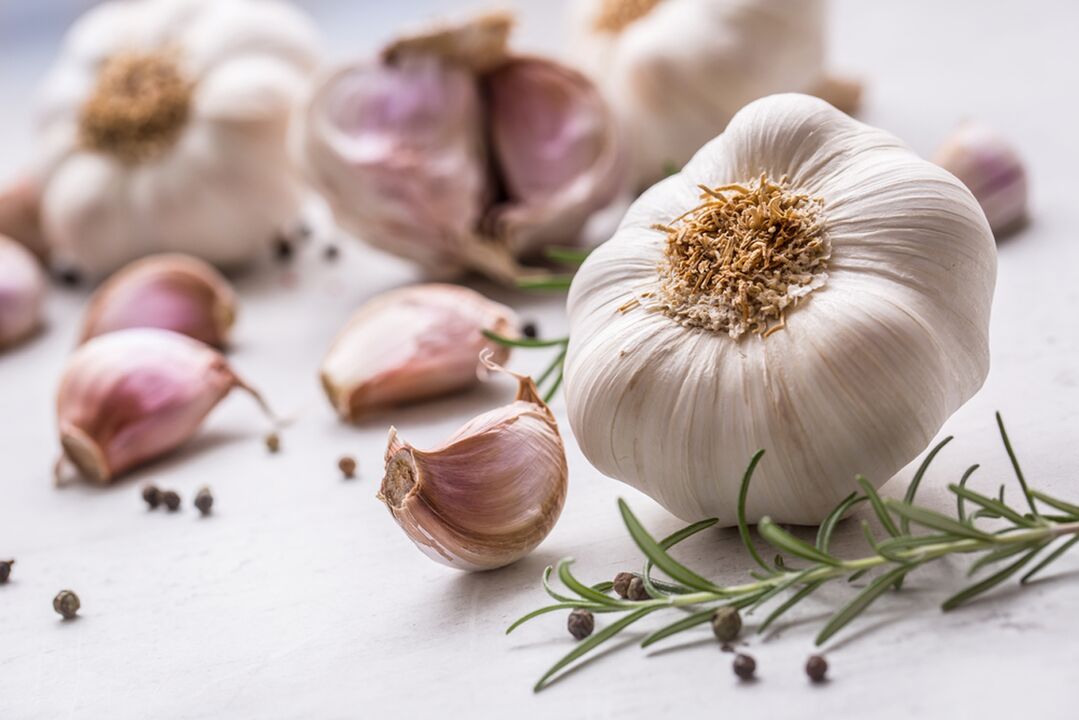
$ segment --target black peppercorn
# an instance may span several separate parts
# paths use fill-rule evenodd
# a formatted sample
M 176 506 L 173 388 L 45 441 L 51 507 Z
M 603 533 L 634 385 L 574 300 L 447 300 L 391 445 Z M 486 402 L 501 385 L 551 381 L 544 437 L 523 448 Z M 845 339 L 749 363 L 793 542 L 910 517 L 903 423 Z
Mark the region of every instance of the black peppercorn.
M 181 497 L 174 491 L 169 490 L 161 492 L 161 500 L 170 512 L 173 512 L 178 510 L 181 504 Z
M 634 576 L 630 582 L 627 589 L 627 598 L 634 601 L 642 601 L 652 599 L 639 576 Z
M 264 440 L 267 450 L 271 453 L 277 453 L 280 448 L 280 437 L 276 432 L 272 432 L 265 436 Z
M 538 328 L 536 322 L 526 322 L 521 329 L 522 334 L 525 338 L 534 339 L 538 337 Z
M 56 278 L 64 285 L 70 287 L 78 286 L 82 281 L 82 277 L 79 271 L 72 267 L 59 269 L 56 274 Z
M 293 255 L 293 244 L 286 236 L 277 236 L 274 241 L 274 254 L 278 261 L 283 262 L 289 261 Z
M 61 590 L 55 597 L 53 601 L 53 606 L 55 611 L 63 616 L 67 620 L 74 618 L 77 614 L 81 606 L 78 596 L 72 590 Z
M 155 509 L 162 503 L 162 494 L 159 488 L 151 484 L 143 487 L 142 492 L 142 497 L 151 510 Z
M 194 505 L 200 512 L 202 516 L 206 516 L 210 514 L 214 501 L 210 488 L 205 486 L 199 489 L 194 500 Z
M 741 653 L 736 655 L 733 664 L 734 673 L 742 680 L 750 680 L 754 678 L 756 667 L 756 662 L 751 656 Z
M 12 559 L 13 560 L 0 561 L 0 584 L 6 583 L 10 577 L 12 566 L 16 561 Z
M 742 624 L 741 618 L 737 609 L 729 606 L 716 608 L 711 620 L 713 631 L 717 639 L 724 643 L 730 642 L 737 638 L 741 630 Z
M 323 251 L 323 256 L 326 261 L 333 262 L 337 260 L 339 256 L 339 249 L 337 245 L 330 244 L 325 247 Z
M 357 465 L 355 459 L 349 456 L 342 456 L 339 460 L 338 467 L 345 479 L 350 479 L 354 478 Z
M 808 658 L 806 665 L 806 672 L 812 682 L 816 683 L 820 683 L 825 681 L 828 668 L 828 664 L 824 657 L 817 655 L 813 655 Z
M 628 591 L 630 583 L 637 576 L 633 573 L 629 572 L 619 572 L 615 577 L 613 581 L 613 588 L 617 595 L 623 598 L 628 598 Z
M 568 630 L 572 636 L 578 640 L 581 640 L 591 635 L 594 629 L 594 616 L 590 611 L 578 608 L 572 611 L 569 615 L 567 623 Z

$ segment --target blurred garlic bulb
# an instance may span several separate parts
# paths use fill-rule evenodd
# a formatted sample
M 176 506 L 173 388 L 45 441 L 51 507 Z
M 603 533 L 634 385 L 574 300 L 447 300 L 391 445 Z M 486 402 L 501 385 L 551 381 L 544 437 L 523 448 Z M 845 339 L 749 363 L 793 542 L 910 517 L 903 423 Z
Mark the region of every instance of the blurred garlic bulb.
M 131 263 L 113 275 L 91 297 L 84 319 L 80 343 L 106 333 L 129 328 L 147 327 L 171 330 L 219 348 L 226 346 L 236 314 L 236 297 L 228 281 L 210 265 L 194 257 L 176 254 L 167 254 L 148 257 Z
M 463 570 L 485 570 L 503 567 L 525 556 L 547 536 L 560 515 L 566 497 L 568 472 L 562 440 L 554 417 L 528 377 L 515 375 L 519 383 L 516 402 L 478 416 L 460 428 L 444 445 L 429 451 L 418 450 L 399 438 L 396 429 L 391 427 L 386 455 L 386 471 L 378 496 L 387 506 L 396 521 L 422 552 L 438 562 Z
M 0 235 L 4 235 L 16 241 L 28 249 L 41 260 L 46 260 L 48 253 L 48 248 L 42 233 L 40 218 L 40 189 L 37 182 L 31 176 L 23 176 L 0 191 Z
M 440 284 L 426 284 L 390 291 L 370 300 L 355 313 L 333 343 L 322 364 L 321 381 L 332 404 L 343 420 L 356 421 L 378 410 L 465 389 L 477 383 L 478 354 L 487 348 L 496 363 L 506 362 L 510 349 L 483 337 L 484 329 L 510 338 L 517 336 L 517 317 L 511 309 L 464 287 Z
M 789 93 L 752 102 L 679 173 L 652 187 L 632 206 L 614 237 L 591 254 L 575 277 L 569 295 L 570 341 L 565 368 L 565 396 L 570 422 L 583 453 L 603 473 L 637 487 L 684 520 L 713 516 L 734 525 L 739 481 L 750 458 L 759 448 L 767 451 L 756 472 L 747 512 L 753 521 L 767 514 L 779 522 L 816 523 L 851 489 L 858 472 L 880 486 L 924 449 L 947 418 L 981 387 L 989 368 L 988 325 L 996 272 L 996 252 L 989 226 L 974 197 L 951 174 L 917 157 L 894 136 L 855 121 L 818 99 Z
M 378 248 L 415 261 L 444 277 L 472 268 L 501 281 L 511 281 L 522 272 L 515 260 L 537 253 L 546 243 L 573 243 L 590 215 L 612 201 L 620 182 L 622 154 L 610 113 L 594 86 L 577 72 L 547 59 L 515 56 L 505 47 L 512 20 L 500 13 L 394 42 L 378 58 L 342 67 L 319 83 L 308 107 L 299 150 L 313 183 L 323 192 L 343 227 Z
M 65 458 L 75 466 L 83 478 L 105 485 L 121 474 L 177 448 L 194 434 L 206 416 L 232 389 L 240 389 L 252 395 L 269 418 L 272 414 L 259 393 L 237 376 L 222 355 L 203 343 L 170 331 L 153 328 L 140 328 L 112 332 L 93 339 L 80 347 L 68 360 L 60 385 L 57 402 L 58 429 Z
M 976 123 L 963 123 L 938 150 L 933 161 L 953 174 L 969 188 L 979 202 L 994 232 L 999 236 L 1019 226 L 1027 218 L 1028 186 L 1027 173 L 1023 162 L 1014 146 L 994 130 Z
M 36 259 L 27 249 L 10 238 L 0 234 L 0 349 L 11 346 L 24 339 L 36 330 L 40 324 L 46 286 L 44 274 Z
M 776 92 L 809 91 L 822 82 L 825 51 L 825 9 L 823 0 L 572 0 L 571 20 L 575 36 L 570 49 L 583 69 L 600 85 L 629 134 L 633 155 L 632 179 L 636 187 L 645 187 L 683 165 L 703 145 L 721 131 L 739 108 L 753 100 Z
M 43 84 L 39 120 L 42 143 L 42 221 L 57 262 L 94 276 L 108 273 L 145 254 L 167 251 L 186 252 L 221 266 L 243 265 L 268 246 L 275 232 L 297 215 L 303 186 L 288 157 L 286 138 L 290 115 L 316 65 L 316 31 L 303 14 L 280 0 L 112 0 L 90 10 L 69 31 L 57 62 Z

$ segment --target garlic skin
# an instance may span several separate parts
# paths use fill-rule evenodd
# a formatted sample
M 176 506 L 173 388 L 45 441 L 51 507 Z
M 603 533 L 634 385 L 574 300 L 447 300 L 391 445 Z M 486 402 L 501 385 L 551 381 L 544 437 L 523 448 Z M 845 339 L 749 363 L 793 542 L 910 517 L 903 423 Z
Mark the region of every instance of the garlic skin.
M 566 497 L 568 472 L 562 440 L 553 415 L 537 393 L 531 378 L 518 376 L 519 384 L 516 402 L 477 416 L 459 429 L 444 445 L 429 451 L 418 450 L 400 439 L 395 428 L 391 428 L 385 457 L 386 471 L 378 496 L 416 546 L 431 559 L 454 568 L 472 571 L 488 570 L 506 566 L 527 555 L 547 536 L 559 517 Z
M 44 274 L 37 260 L 25 247 L 8 237 L 0 234 L 0 350 L 14 345 L 31 335 L 40 325 L 46 286 Z
M 378 58 L 343 66 L 316 84 L 297 140 L 298 152 L 313 184 L 324 194 L 342 227 L 376 248 L 416 261 L 435 276 L 450 277 L 472 269 L 511 284 L 523 271 L 518 263 L 552 242 L 573 243 L 591 214 L 611 202 L 619 188 L 625 155 L 611 113 L 596 88 L 578 72 L 547 59 L 516 56 L 506 46 L 511 24 L 509 15 L 493 14 L 394 41 Z
M 994 232 L 998 237 L 1019 227 L 1027 218 L 1028 202 L 1028 181 L 1025 166 L 1016 148 L 996 131 L 980 124 L 969 122 L 960 126 L 941 146 L 934 157 L 934 162 L 953 174 L 970 189 L 980 204 Z
M 149 327 L 174 331 L 218 348 L 225 347 L 236 316 L 236 296 L 229 282 L 210 265 L 194 257 L 177 254 L 163 254 L 149 257 L 133 262 L 113 275 L 94 293 L 88 304 L 81 333 L 80 343 L 106 333 L 130 328 Z
M 56 62 L 42 85 L 38 121 L 41 140 L 42 223 L 56 262 L 91 276 L 102 276 L 139 257 L 156 252 L 185 252 L 220 266 L 242 266 L 268 247 L 275 232 L 298 215 L 304 184 L 290 160 L 286 143 L 291 112 L 303 94 L 317 61 L 317 33 L 307 18 L 292 6 L 279 0 L 112 0 L 90 10 L 70 28 Z
M 574 38 L 570 45 L 574 60 L 601 87 L 625 126 L 634 156 L 631 177 L 635 187 L 644 188 L 683 165 L 706 142 L 719 133 L 737 111 L 748 102 L 776 92 L 812 90 L 822 78 L 825 52 L 825 5 L 823 0 L 576 0 L 570 4 Z
M 478 357 L 481 351 L 491 351 L 494 362 L 504 363 L 511 349 L 486 338 L 481 331 L 488 330 L 506 337 L 517 337 L 518 319 L 510 308 L 490 300 L 469 288 L 444 284 L 423 284 L 387 292 L 365 303 L 353 316 L 332 344 L 322 364 L 320 377 L 329 400 L 342 419 L 355 422 L 386 408 L 460 391 L 477 383 Z
M 48 247 L 42 232 L 40 217 L 40 188 L 37 181 L 31 175 L 19 178 L 10 185 L 0 190 L 0 234 L 9 237 L 24 246 L 43 262 L 48 259 Z
M 58 430 L 65 458 L 75 466 L 82 477 L 97 484 L 108 484 L 127 471 L 175 449 L 191 437 L 211 410 L 235 387 L 251 394 L 269 416 L 270 412 L 259 394 L 236 375 L 222 355 L 208 346 L 178 333 L 154 328 L 139 328 L 112 332 L 93 339 L 80 347 L 69 359 L 62 376 L 57 399 Z
M 735 525 L 739 481 L 750 458 L 759 448 L 767 451 L 755 473 L 746 511 L 750 522 L 767 515 L 779 522 L 817 524 L 852 488 L 859 472 L 879 487 L 927 446 L 947 418 L 981 387 L 989 368 L 988 330 L 997 256 L 988 223 L 972 194 L 948 172 L 917 157 L 894 136 L 859 123 L 816 98 L 788 93 L 757 100 L 738 113 L 723 133 L 699 151 L 683 171 L 653 186 L 631 207 L 613 238 L 593 252 L 578 271 L 569 294 L 570 341 L 565 367 L 565 396 L 570 422 L 583 453 L 598 470 L 642 490 L 685 521 L 717 516 L 724 524 Z M 761 261 L 759 252 L 785 257 L 770 237 L 790 235 L 816 264 L 800 278 L 770 264 L 788 293 L 773 305 L 760 305 L 734 287 L 736 303 L 726 305 L 713 280 L 691 273 L 715 270 L 715 277 L 739 277 L 734 270 Z M 752 197 L 762 173 L 776 181 L 775 211 L 751 205 L 741 218 L 747 226 L 726 225 L 713 237 L 738 239 L 732 266 L 720 266 L 706 250 L 710 239 L 691 230 L 708 218 L 686 213 L 719 196 L 716 214 Z M 673 259 L 700 249 L 687 273 L 707 290 L 678 296 Z M 765 322 L 751 327 L 742 321 L 746 314 Z M 757 279 L 741 278 L 752 289 Z

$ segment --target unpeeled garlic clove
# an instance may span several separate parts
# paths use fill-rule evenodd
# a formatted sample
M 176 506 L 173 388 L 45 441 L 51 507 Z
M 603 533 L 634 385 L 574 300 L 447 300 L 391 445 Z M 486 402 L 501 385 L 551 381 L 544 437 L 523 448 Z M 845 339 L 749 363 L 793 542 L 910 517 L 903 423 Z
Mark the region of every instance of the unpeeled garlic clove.
M 48 247 L 42 229 L 40 215 L 40 186 L 32 176 L 24 176 L 0 191 L 0 234 L 9 237 L 27 248 L 43 262 L 48 256 Z
M 955 175 L 971 192 L 979 202 L 995 235 L 999 236 L 1018 227 L 1027 218 L 1028 184 L 1026 169 L 1015 147 L 996 131 L 980 124 L 968 122 L 961 125 L 936 152 L 934 162 Z
M 396 521 L 421 551 L 438 562 L 463 570 L 485 570 L 503 567 L 525 556 L 545 538 L 558 519 L 565 500 L 568 472 L 563 444 L 554 417 L 527 376 L 517 376 L 519 384 L 516 402 L 477 416 L 458 430 L 444 445 L 429 451 L 420 451 L 399 438 L 396 429 L 391 428 L 385 457 L 386 470 L 378 496 L 387 506 Z
M 73 464 L 84 478 L 99 484 L 107 484 L 122 473 L 175 449 L 192 436 L 208 413 L 235 387 L 251 394 L 269 417 L 273 417 L 260 394 L 238 377 L 220 353 L 200 342 L 173 332 L 152 327 L 115 331 L 88 341 L 70 357 L 63 374 L 57 398 L 58 431 L 65 458 Z
M 510 349 L 483 336 L 484 330 L 516 338 L 517 317 L 511 309 L 464 287 L 442 284 L 425 284 L 387 292 L 369 301 L 359 309 L 334 341 L 323 362 L 320 374 L 323 386 L 334 408 L 343 419 L 355 421 L 379 409 L 462 390 L 477 382 L 477 357 L 483 349 L 491 350 L 495 362 L 506 362 Z
M 36 330 L 40 324 L 46 285 L 43 271 L 34 256 L 24 247 L 10 238 L 0 234 L 0 349 L 10 346 L 24 339 Z
M 236 313 L 236 296 L 228 281 L 214 268 L 201 259 L 179 254 L 165 254 L 145 258 L 131 263 L 113 275 L 90 299 L 83 325 L 80 342 L 113 331 L 142 327 L 157 328 L 174 331 L 219 348 L 227 344 Z

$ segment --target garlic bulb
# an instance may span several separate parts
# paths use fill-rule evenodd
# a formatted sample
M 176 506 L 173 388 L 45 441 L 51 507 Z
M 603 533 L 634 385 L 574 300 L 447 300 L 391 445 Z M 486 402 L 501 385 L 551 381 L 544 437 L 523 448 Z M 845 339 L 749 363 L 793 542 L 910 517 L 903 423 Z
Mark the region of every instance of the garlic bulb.
M 566 400 L 570 421 L 583 453 L 601 472 L 633 485 L 685 520 L 714 516 L 734 525 L 740 476 L 754 452 L 765 449 L 747 504 L 750 520 L 768 515 L 778 522 L 816 523 L 853 488 L 857 472 L 881 486 L 925 447 L 948 417 L 981 386 L 989 367 L 988 328 L 997 257 L 988 222 L 971 193 L 950 174 L 919 158 L 892 135 L 857 122 L 816 98 L 788 93 L 755 101 L 738 113 L 723 134 L 705 146 L 682 171 L 651 188 L 632 206 L 614 237 L 592 253 L 577 273 L 569 293 L 570 342 L 565 366 Z
M 333 406 L 343 419 L 356 421 L 380 409 L 462 390 L 477 382 L 478 354 L 485 349 L 491 351 L 494 362 L 503 363 L 508 357 L 510 349 L 485 338 L 481 331 L 488 330 L 504 336 L 516 337 L 517 318 L 512 310 L 467 288 L 441 284 L 425 284 L 387 292 L 369 301 L 359 309 L 334 341 L 323 362 L 321 372 L 322 383 Z
M 173 450 L 192 436 L 208 413 L 235 387 L 252 395 L 266 414 L 273 417 L 260 394 L 236 375 L 222 355 L 203 343 L 170 331 L 150 327 L 115 331 L 93 339 L 80 347 L 68 360 L 60 385 L 57 402 L 58 429 L 65 458 L 75 466 L 84 478 L 105 485 L 126 471 Z
M 378 497 L 386 504 L 394 518 L 421 551 L 438 562 L 464 570 L 486 570 L 505 566 L 527 555 L 547 536 L 559 517 L 565 500 L 568 473 L 563 444 L 553 414 L 540 398 L 530 377 L 516 375 L 519 385 L 515 403 L 481 414 L 461 427 L 444 445 L 429 451 L 418 450 L 400 439 L 395 428 L 391 428 L 385 457 L 386 471 Z
M 236 297 L 228 281 L 210 265 L 194 257 L 176 254 L 150 256 L 131 263 L 113 275 L 90 299 L 84 320 L 80 343 L 106 333 L 129 328 L 154 327 L 174 331 L 219 348 L 225 346 L 236 315 Z
M 1025 167 L 1016 149 L 996 131 L 976 123 L 963 123 L 946 141 L 937 152 L 934 161 L 953 174 L 968 187 L 978 200 L 994 232 L 999 236 L 1017 228 L 1027 218 L 1028 182 Z
M 646 187 L 682 165 L 705 143 L 720 132 L 738 109 L 752 100 L 776 92 L 811 90 L 822 80 L 825 49 L 824 0 L 576 0 L 571 6 L 575 39 L 570 48 L 582 68 L 601 86 L 626 128 L 634 155 L 631 176 L 636 187 Z
M 142 255 L 167 251 L 185 252 L 225 267 L 246 263 L 268 246 L 275 232 L 298 214 L 303 186 L 287 155 L 286 138 L 290 115 L 316 65 L 316 30 L 294 7 L 278 0 L 116 0 L 96 6 L 70 28 L 59 57 L 43 84 L 39 122 L 42 139 L 42 221 L 57 262 L 91 275 L 105 274 Z
M 42 233 L 40 221 L 40 189 L 36 181 L 31 177 L 22 177 L 0 191 L 0 234 L 9 237 L 24 246 L 40 259 L 45 260 L 48 254 L 48 248 Z
M 512 22 L 507 15 L 496 14 L 392 43 L 378 58 L 343 66 L 320 83 L 309 103 L 299 149 L 310 177 L 327 198 L 342 226 L 375 247 L 415 261 L 444 277 L 472 268 L 501 281 L 511 281 L 522 272 L 516 260 L 536 253 L 545 243 L 573 243 L 590 215 L 613 200 L 620 181 L 622 153 L 610 113 L 594 86 L 577 72 L 547 59 L 514 56 L 505 46 Z
M 40 325 L 46 285 L 43 271 L 34 257 L 26 248 L 4 235 L 0 235 L 0 350 L 15 344 L 33 333 Z

